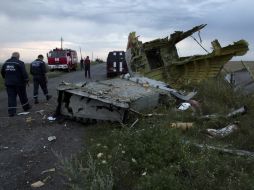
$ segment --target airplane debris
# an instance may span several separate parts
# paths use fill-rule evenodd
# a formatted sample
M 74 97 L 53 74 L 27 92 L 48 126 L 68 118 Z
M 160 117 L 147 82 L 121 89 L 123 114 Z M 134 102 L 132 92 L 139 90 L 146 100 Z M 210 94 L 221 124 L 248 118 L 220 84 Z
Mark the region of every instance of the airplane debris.
M 44 110 L 40 110 L 35 112 L 41 115 L 44 115 L 42 114 L 46 111 Z
M 238 109 L 233 111 L 234 112 L 228 113 L 226 117 L 233 117 L 239 115 L 245 114 L 247 112 L 247 108 L 248 107 L 244 106 Z
M 221 138 L 225 137 L 229 135 L 235 131 L 238 130 L 238 126 L 235 124 L 231 124 L 223 128 L 219 129 L 206 129 L 206 133 L 210 136 L 208 137 L 213 137 L 211 138 L 216 137 Z
M 191 106 L 191 104 L 186 102 L 182 103 L 178 108 L 180 110 L 184 111 L 190 108 Z
M 134 126 L 139 120 L 140 119 L 136 119 L 132 125 L 131 124 L 130 128 L 134 127 Z
M 31 118 L 33 117 L 27 117 L 26 120 L 27 123 L 30 123 L 34 120 L 36 120 Z
M 188 129 L 193 127 L 193 123 L 191 122 L 174 122 L 176 123 L 171 123 L 170 126 L 172 128 L 179 128 L 183 130 L 188 130 Z
M 229 149 L 225 148 L 212 146 L 208 145 L 198 144 L 196 143 L 190 143 L 192 144 L 197 147 L 203 149 L 208 149 L 215 150 L 221 152 L 230 154 L 240 156 L 245 156 L 249 157 L 253 159 L 254 157 L 254 152 L 252 152 L 244 150 Z M 189 143 L 191 142 L 186 142 L 187 144 L 191 144 Z
M 36 181 L 38 182 L 33 182 L 35 183 L 31 184 L 31 187 L 36 188 L 37 188 L 41 187 L 45 185 L 46 184 L 41 181 Z
M 30 113 L 31 112 L 22 112 L 20 113 L 16 114 L 18 115 L 26 115 Z
M 50 168 L 52 169 L 48 169 L 41 172 L 41 174 L 47 173 L 50 172 L 55 172 L 56 171 L 55 168 Z
M 55 121 L 57 119 L 55 117 L 49 116 L 47 119 L 50 121 Z
M 254 91 L 254 75 L 250 68 L 243 62 L 242 61 L 242 65 L 245 67 L 243 69 L 239 70 L 226 74 L 225 79 L 226 81 L 232 85 L 235 90 L 241 90 L 246 94 L 252 94 Z
M 56 140 L 56 136 L 49 136 L 48 138 L 48 142 L 49 140 L 50 142 Z
M 217 76 L 223 65 L 229 61 L 234 56 L 242 56 L 249 50 L 248 43 L 244 40 L 240 40 L 222 48 L 217 38 L 212 43 L 213 52 L 202 55 L 195 55 L 187 57 L 180 57 L 177 51 L 176 44 L 188 37 L 204 28 L 207 24 L 201 24 L 203 25 L 196 26 L 189 30 L 184 32 L 182 31 L 176 31 L 168 37 L 160 39 L 156 39 L 148 42 L 143 43 L 137 37 L 135 32 L 129 33 L 126 55 L 126 60 L 131 77 L 133 76 L 133 72 L 138 72 L 147 77 L 166 82 L 175 88 L 192 83 L 197 83 L 205 79 Z

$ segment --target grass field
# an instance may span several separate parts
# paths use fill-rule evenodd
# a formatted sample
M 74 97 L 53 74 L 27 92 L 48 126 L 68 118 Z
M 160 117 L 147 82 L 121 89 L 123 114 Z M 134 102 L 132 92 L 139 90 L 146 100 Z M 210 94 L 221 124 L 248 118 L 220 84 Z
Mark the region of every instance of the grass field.
M 146 110 L 142 115 L 155 114 L 160 116 L 145 117 L 141 115 L 133 114 L 129 113 L 128 122 L 124 125 L 117 123 L 99 123 L 87 130 L 85 140 L 86 148 L 81 154 L 71 160 L 62 160 L 64 169 L 72 190 L 88 188 L 92 190 L 103 189 L 113 190 L 130 189 L 144 190 L 151 189 L 161 190 L 168 189 L 176 190 L 180 189 L 184 190 L 193 189 L 202 190 L 225 189 L 236 190 L 240 189 L 245 190 L 254 189 L 254 132 L 253 128 L 254 106 L 253 96 L 244 94 L 240 91 L 234 91 L 224 80 L 222 76 L 217 78 L 210 79 L 191 87 L 196 89 L 198 93 L 195 97 L 201 105 L 201 110 L 195 113 L 191 110 L 183 111 L 176 110 L 176 104 L 169 105 L 161 104 L 156 109 L 150 110 Z M 238 130 L 222 138 L 211 138 L 205 133 L 207 129 L 220 129 L 233 123 L 238 125 Z M 251 151 L 253 156 L 241 156 L 216 150 L 210 148 L 210 146 L 225 149 Z M 191 122 L 193 126 L 187 130 L 176 129 L 171 127 L 171 124 L 177 122 Z M 240 115 L 233 117 L 224 117 L 229 113 L 245 105 L 248 110 L 246 114 Z M 243 68 L 240 62 L 231 62 L 225 66 L 228 72 L 236 71 Z M 218 117 L 211 119 L 202 119 L 202 115 L 211 115 L 216 113 Z M 137 119 L 138 121 L 134 127 L 130 127 Z M 248 62 L 250 68 L 254 62 Z M 203 145 L 203 149 L 195 145 Z

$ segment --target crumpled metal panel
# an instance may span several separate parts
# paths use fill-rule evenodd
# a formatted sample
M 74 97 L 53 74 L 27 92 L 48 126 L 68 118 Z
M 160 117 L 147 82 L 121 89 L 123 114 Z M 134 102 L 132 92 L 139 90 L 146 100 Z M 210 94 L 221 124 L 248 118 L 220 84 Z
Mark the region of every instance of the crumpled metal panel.
M 145 109 L 151 108 L 158 105 L 160 95 L 160 91 L 155 88 L 147 87 L 143 86 L 138 83 L 127 80 L 122 79 L 114 79 L 102 81 L 95 82 L 91 82 L 84 84 L 68 84 L 64 83 L 59 85 L 58 89 L 59 93 L 58 102 L 58 112 L 63 115 L 68 116 L 72 118 L 80 118 L 87 119 L 85 118 L 103 120 L 119 121 L 123 121 L 127 110 L 132 109 L 139 111 Z
M 203 25 L 196 26 L 189 30 L 184 32 L 182 31 L 176 31 L 168 37 L 160 39 L 156 39 L 145 43 L 143 43 L 137 39 L 135 32 L 131 32 L 129 36 L 126 55 L 128 56 L 127 62 L 130 64 L 131 71 L 140 73 L 147 77 L 166 82 L 175 88 L 179 88 L 184 85 L 192 83 L 197 83 L 208 78 L 217 76 L 224 64 L 228 62 L 233 56 L 240 56 L 245 54 L 249 50 L 248 43 L 244 40 L 240 40 L 222 48 L 217 39 L 212 42 L 212 47 L 213 51 L 204 55 L 195 55 L 187 57 L 179 57 L 176 47 L 176 44 L 181 41 L 204 28 L 207 25 L 203 24 Z

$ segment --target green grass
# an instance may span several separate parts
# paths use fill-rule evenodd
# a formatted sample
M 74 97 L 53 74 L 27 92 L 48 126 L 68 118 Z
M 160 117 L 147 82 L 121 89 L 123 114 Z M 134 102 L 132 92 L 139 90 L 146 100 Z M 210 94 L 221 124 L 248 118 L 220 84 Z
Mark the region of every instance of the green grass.
M 186 189 L 208 190 L 217 189 L 253 189 L 254 181 L 254 159 L 250 157 L 241 157 L 212 150 L 205 148 L 201 149 L 196 147 L 194 143 L 237 149 L 248 150 L 254 152 L 254 133 L 252 121 L 254 116 L 254 102 L 252 96 L 247 96 L 239 92 L 235 92 L 221 79 L 212 79 L 204 82 L 195 87 L 198 92 L 195 98 L 201 103 L 202 107 L 201 114 L 217 114 L 222 116 L 212 120 L 208 120 L 200 119 L 200 114 L 193 115 L 192 110 L 184 111 L 176 111 L 175 106 L 169 105 L 161 105 L 157 108 L 153 110 L 148 110 L 147 113 L 163 113 L 163 116 L 145 117 L 140 117 L 136 115 L 130 115 L 128 122 L 123 129 L 120 124 L 114 123 L 100 123 L 88 129 L 87 136 L 85 140 L 86 150 L 75 158 L 75 162 L 70 160 L 67 165 L 72 166 L 72 170 L 67 168 L 65 163 L 65 174 L 71 179 L 70 184 L 71 189 L 82 189 L 90 187 L 91 181 L 95 182 L 97 175 L 93 175 L 84 183 L 86 172 L 90 168 L 88 160 L 92 159 L 97 172 L 103 176 L 104 172 L 106 177 L 112 172 L 114 186 L 110 189 L 145 189 L 143 190 Z M 234 122 L 238 122 L 239 130 L 226 137 L 222 138 L 209 138 L 202 132 L 208 128 L 222 128 Z M 193 122 L 194 126 L 186 131 L 171 128 L 170 124 L 177 121 L 188 122 Z M 246 114 L 231 118 L 222 117 L 229 112 L 244 105 L 249 109 Z M 137 118 L 139 118 L 139 122 L 132 128 L 128 128 Z M 79 172 L 73 175 L 73 168 Z M 108 178 L 110 184 L 112 182 L 112 178 Z

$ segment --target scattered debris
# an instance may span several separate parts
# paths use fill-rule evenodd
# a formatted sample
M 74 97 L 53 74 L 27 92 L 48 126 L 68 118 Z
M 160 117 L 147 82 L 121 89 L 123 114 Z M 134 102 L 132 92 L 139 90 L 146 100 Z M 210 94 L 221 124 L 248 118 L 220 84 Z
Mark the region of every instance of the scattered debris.
M 245 114 L 247 112 L 247 108 L 248 107 L 244 106 L 240 108 L 236 110 L 235 110 L 232 112 L 226 115 L 228 116 L 225 117 L 233 117 L 239 115 Z
M 229 149 L 224 148 L 220 147 L 211 146 L 209 145 L 205 145 L 201 144 L 193 143 L 193 145 L 202 149 L 208 149 L 215 150 L 221 152 L 235 155 L 240 156 L 247 156 L 253 158 L 254 158 L 254 152 L 247 151 L 243 150 Z M 187 142 L 185 142 L 189 144 L 191 143 Z
M 41 172 L 41 174 L 47 173 L 50 172 L 55 172 L 56 171 L 55 168 L 50 168 L 52 169 L 48 169 Z
M 32 186 L 30 187 L 37 188 L 41 187 L 45 185 L 45 183 L 41 181 L 38 181 L 36 182 L 30 185 Z
M 5 149 L 6 150 L 10 148 L 6 146 L 5 146 L 0 146 L 0 149 Z
M 188 130 L 188 129 L 193 127 L 193 123 L 191 122 L 174 122 L 176 123 L 172 123 L 171 122 L 170 127 L 175 128 L 179 128 L 183 130 Z
M 42 114 L 46 111 L 44 110 L 41 110 L 34 112 L 37 113 L 41 115 L 44 115 Z
M 182 103 L 181 104 L 178 108 L 180 110 L 184 111 L 190 108 L 191 106 L 191 104 L 186 102 Z
M 234 89 L 238 90 L 239 89 L 243 91 L 244 93 L 249 94 L 253 93 L 254 91 L 254 77 L 253 73 L 249 67 L 243 62 L 241 62 L 244 67 L 243 69 L 239 70 L 229 73 L 225 76 L 225 80 L 232 85 Z
M 27 117 L 26 120 L 27 123 L 30 123 L 34 120 L 36 120 L 31 118 L 33 117 Z
M 49 140 L 50 142 L 56 140 L 56 136 L 49 136 L 48 138 L 48 142 Z
M 50 115 L 47 119 L 50 121 L 55 121 L 57 119 L 55 118 L 51 116 Z
M 176 46 L 180 42 L 186 38 L 197 32 L 200 32 L 207 24 L 201 24 L 203 25 L 196 26 L 187 31 L 176 31 L 167 37 L 157 39 L 143 43 L 138 38 L 135 32 L 129 33 L 126 55 L 126 60 L 130 74 L 133 74 L 131 70 L 138 72 L 147 77 L 154 78 L 158 80 L 163 81 L 174 87 L 180 87 L 187 84 L 196 83 L 208 78 L 216 76 L 220 71 L 223 65 L 229 61 L 232 57 L 244 55 L 249 50 L 248 43 L 244 40 L 240 40 L 228 46 L 222 47 L 217 39 L 211 42 L 213 51 L 210 53 L 206 51 L 207 54 L 201 55 L 194 55 L 186 57 L 179 57 Z M 202 45 L 198 43 L 203 49 Z
M 245 114 L 247 112 L 247 108 L 248 107 L 244 106 L 231 112 L 226 115 L 218 114 L 202 115 L 204 116 L 199 117 L 199 119 L 211 119 L 226 118 L 234 117 Z
M 140 119 L 136 119 L 134 123 L 130 126 L 130 128 L 134 127 L 134 126 L 139 120 Z
M 27 115 L 31 112 L 20 112 L 22 113 L 18 113 L 17 115 Z
M 235 124 L 231 124 L 223 128 L 219 129 L 206 129 L 206 133 L 208 133 L 209 137 L 213 137 L 211 138 L 215 137 L 222 138 L 229 135 L 238 129 L 238 126 Z

